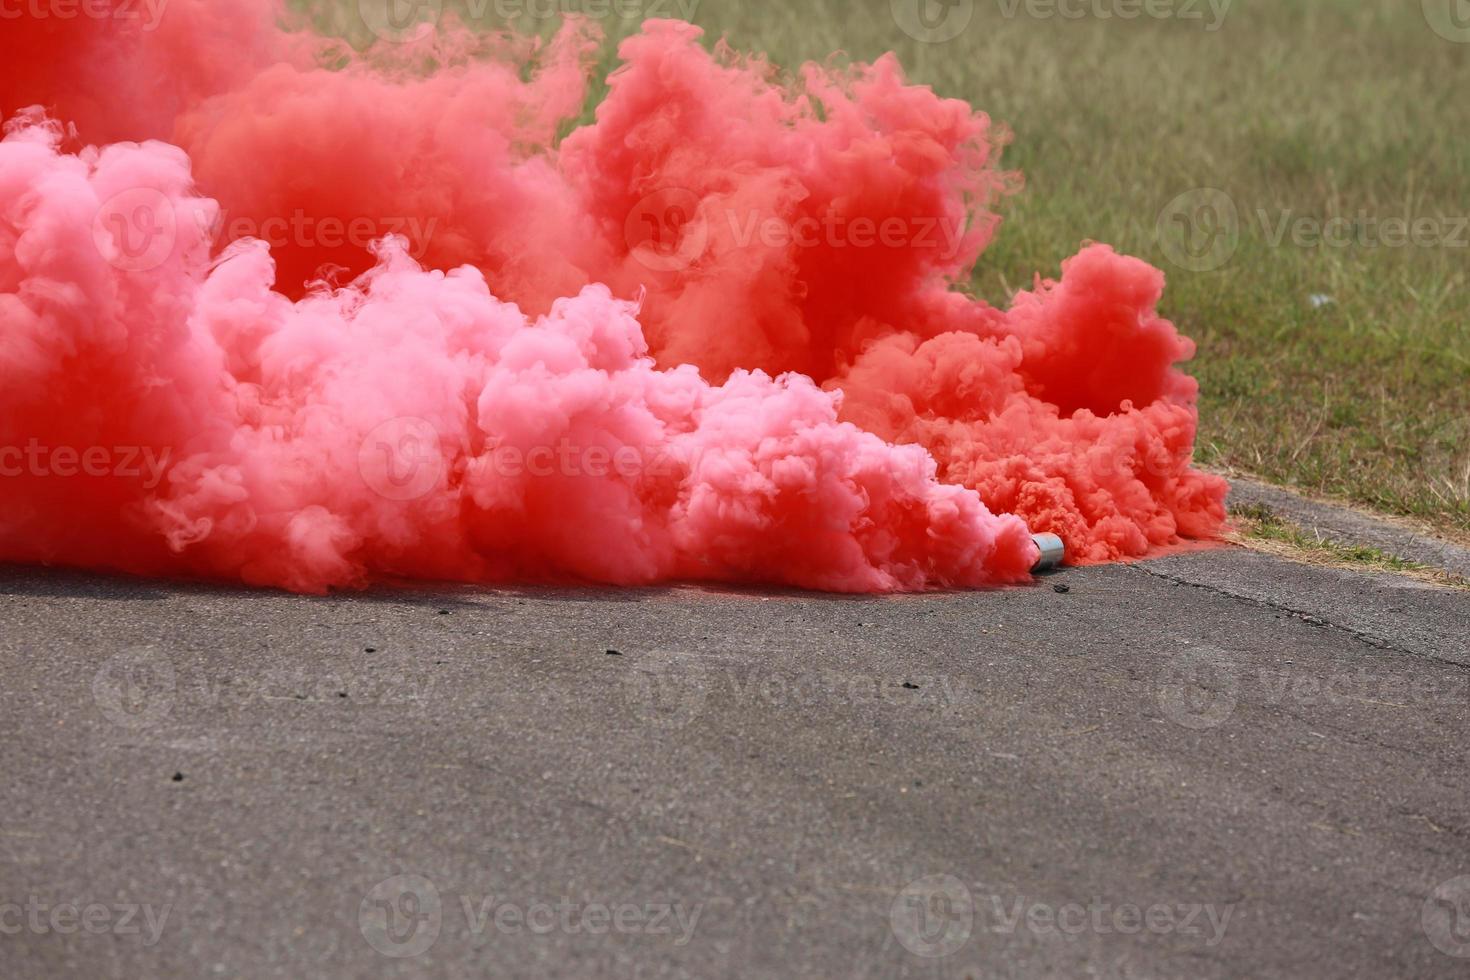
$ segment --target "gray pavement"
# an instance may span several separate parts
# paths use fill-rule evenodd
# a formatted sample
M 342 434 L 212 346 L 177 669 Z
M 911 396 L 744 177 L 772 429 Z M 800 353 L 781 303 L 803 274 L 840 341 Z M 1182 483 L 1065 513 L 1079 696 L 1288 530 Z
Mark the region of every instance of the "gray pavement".
M 1072 570 L 1019 590 L 875 599 L 688 588 L 631 592 L 461 589 L 320 599 L 26 569 L 0 569 L 0 728 L 9 751 L 0 793 L 0 977 L 37 977 L 1462 977 L 1470 975 L 1470 596 L 1407 580 L 1298 566 L 1238 550 L 1214 550 L 1134 565 Z

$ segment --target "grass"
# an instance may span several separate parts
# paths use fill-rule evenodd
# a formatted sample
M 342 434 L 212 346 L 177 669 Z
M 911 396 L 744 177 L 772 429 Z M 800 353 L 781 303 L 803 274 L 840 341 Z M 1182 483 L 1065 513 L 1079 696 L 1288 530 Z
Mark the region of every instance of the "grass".
M 1387 553 L 1371 546 L 1341 544 L 1313 533 L 1280 516 L 1268 506 L 1255 504 L 1233 508 L 1231 512 L 1237 541 L 1244 545 L 1309 563 L 1363 570 L 1381 571 L 1407 575 L 1447 587 L 1470 591 L 1470 582 L 1459 576 Z
M 1038 272 L 1050 276 L 1084 241 L 1099 240 L 1150 260 L 1170 273 L 1164 312 L 1201 345 L 1193 370 L 1202 382 L 1200 461 L 1464 531 L 1470 524 L 1470 224 L 1470 50 L 1432 31 L 1419 0 L 1235 0 L 1214 32 L 1209 0 L 1163 0 L 1168 10 L 1199 10 L 1204 18 L 1058 18 L 1056 4 L 1021 0 L 951 0 L 974 9 L 968 28 L 944 43 L 921 43 L 899 29 L 889 0 L 682 0 L 711 35 L 789 66 L 834 57 L 867 60 L 896 49 L 913 79 L 984 109 L 1014 132 L 1003 162 L 1025 173 L 1027 187 L 1005 205 L 1006 223 L 973 277 L 975 293 L 1001 305 Z M 1238 232 L 1225 238 L 1228 262 L 1207 269 L 1171 247 L 1207 213 L 1183 207 L 1193 226 L 1159 225 L 1169 202 L 1202 186 L 1222 190 L 1239 215 Z M 1280 228 L 1302 218 L 1315 222 L 1349 218 L 1348 241 L 1323 246 Z M 635 29 L 643 12 L 673 11 L 674 0 L 634 0 L 638 16 L 601 18 L 612 40 Z M 1394 245 L 1372 223 L 1401 218 L 1430 222 L 1417 244 Z M 629 0 L 560 0 L 560 9 L 628 9 Z M 1067 10 L 1128 9 L 1127 0 L 1072 0 Z M 554 20 L 522 15 L 519 27 L 550 31 Z

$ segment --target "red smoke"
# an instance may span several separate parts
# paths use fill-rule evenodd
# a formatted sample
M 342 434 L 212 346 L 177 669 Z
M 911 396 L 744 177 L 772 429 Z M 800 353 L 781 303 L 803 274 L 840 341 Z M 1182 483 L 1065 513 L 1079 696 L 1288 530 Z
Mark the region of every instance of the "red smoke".
M 1006 190 L 986 116 L 904 81 L 896 60 L 784 79 L 761 60 L 702 48 L 692 26 L 654 21 L 628 42 L 594 125 L 555 137 L 582 108 L 596 36 L 572 22 L 551 43 L 454 29 L 364 53 L 294 30 L 269 0 L 172 0 L 152 26 L 124 20 L 22 20 L 0 32 L 0 114 L 42 105 L 9 121 L 0 164 L 0 558 L 215 576 L 309 591 L 399 576 L 475 581 L 580 579 L 630 584 L 676 579 L 769 581 L 836 590 L 874 591 L 1021 581 L 1035 553 L 1026 530 L 1059 532 L 1077 561 L 1113 560 L 1215 533 L 1223 518 L 1224 482 L 1191 469 L 1196 385 L 1176 367 L 1193 349 L 1156 311 L 1164 277 L 1146 264 L 1093 245 L 1003 313 L 956 291 L 996 228 L 988 205 Z M 94 452 L 90 469 L 61 451 Z

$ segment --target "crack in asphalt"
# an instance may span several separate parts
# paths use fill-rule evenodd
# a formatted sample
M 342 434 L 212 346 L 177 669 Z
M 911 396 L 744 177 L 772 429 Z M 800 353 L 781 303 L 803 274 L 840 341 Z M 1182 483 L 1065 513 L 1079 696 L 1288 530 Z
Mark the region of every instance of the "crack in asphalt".
M 1275 602 L 1237 593 L 1216 585 L 1194 581 L 1148 568 L 1140 564 L 1131 564 L 1126 566 L 1151 577 L 1176 584 L 1199 589 L 1247 604 L 1291 615 L 1312 626 L 1334 629 L 1347 634 L 1374 649 L 1387 652 L 1393 652 L 1424 659 L 1470 673 L 1470 665 L 1434 654 L 1410 649 L 1396 645 L 1380 636 L 1329 620 L 1310 612 Z

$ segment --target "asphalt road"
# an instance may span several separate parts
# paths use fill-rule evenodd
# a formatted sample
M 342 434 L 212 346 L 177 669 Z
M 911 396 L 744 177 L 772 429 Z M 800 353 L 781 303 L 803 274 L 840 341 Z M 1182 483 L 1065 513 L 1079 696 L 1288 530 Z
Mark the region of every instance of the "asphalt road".
M 879 600 L 683 589 L 625 593 L 467 590 L 317 599 L 21 569 L 0 569 L 0 731 L 8 748 L 0 795 L 0 977 L 265 977 L 1464 977 L 1470 974 L 1470 600 L 1406 580 L 1301 567 L 1225 549 L 1146 563 L 1066 572 L 1029 589 Z

